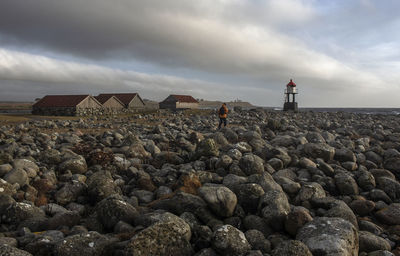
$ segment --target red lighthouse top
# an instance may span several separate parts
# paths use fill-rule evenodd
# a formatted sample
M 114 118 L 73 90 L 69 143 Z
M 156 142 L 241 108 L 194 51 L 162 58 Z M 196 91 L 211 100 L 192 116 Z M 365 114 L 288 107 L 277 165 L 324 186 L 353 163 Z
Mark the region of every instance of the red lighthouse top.
M 290 81 L 287 85 L 288 88 L 289 86 L 292 87 L 296 87 L 296 85 L 292 80 L 291 78 Z

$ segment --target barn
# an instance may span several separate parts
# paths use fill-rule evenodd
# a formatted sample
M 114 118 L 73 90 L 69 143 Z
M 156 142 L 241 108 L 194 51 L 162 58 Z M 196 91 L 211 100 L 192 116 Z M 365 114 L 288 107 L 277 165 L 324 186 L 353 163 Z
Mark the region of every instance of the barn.
M 106 94 L 108 95 L 102 94 L 104 95 L 95 96 L 96 99 L 102 104 L 104 108 L 111 110 L 117 110 L 117 111 L 125 108 L 125 104 L 122 102 L 116 97 L 112 95 Z
M 181 109 L 197 109 L 199 106 L 199 102 L 191 96 L 187 95 L 169 95 L 164 101 L 160 102 L 160 108 L 163 109 L 174 109 L 172 110 Z
M 102 113 L 103 107 L 101 103 L 96 100 L 93 96 L 86 94 L 88 95 L 47 95 L 41 99 L 32 106 L 32 114 L 39 115 L 46 115 L 69 116 L 82 116 L 86 115 Z
M 125 108 L 130 109 L 137 109 L 137 110 L 146 108 L 145 107 L 145 104 L 143 100 L 141 98 L 138 93 L 116 93 L 112 94 L 100 94 L 96 97 L 110 97 L 114 96 L 120 101 L 124 104 Z

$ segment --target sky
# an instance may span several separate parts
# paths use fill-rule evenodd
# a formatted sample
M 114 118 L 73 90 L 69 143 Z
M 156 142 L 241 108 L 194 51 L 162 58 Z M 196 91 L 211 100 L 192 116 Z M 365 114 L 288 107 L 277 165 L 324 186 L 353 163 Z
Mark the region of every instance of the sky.
M 285 86 L 292 77 L 300 94 L 296 97 L 300 107 L 400 107 L 400 32 L 400 1 L 396 0 L 161 0 L 71 0 L 65 1 L 43 0 L 1 0 L 0 8 L 0 101 L 30 101 L 48 94 L 93 94 L 119 92 L 137 92 L 144 98 L 161 101 L 170 94 L 188 94 L 200 99 L 228 101 L 238 99 L 262 106 L 282 107 Z

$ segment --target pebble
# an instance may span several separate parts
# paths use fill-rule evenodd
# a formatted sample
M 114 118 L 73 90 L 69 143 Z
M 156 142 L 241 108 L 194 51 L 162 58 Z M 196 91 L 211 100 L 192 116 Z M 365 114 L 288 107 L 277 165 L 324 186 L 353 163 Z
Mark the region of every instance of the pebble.
M 115 116 L 65 120 L 34 120 L 19 124 L 0 126 L 0 254 L 9 255 L 211 255 L 398 255 L 400 215 L 400 138 L 398 126 L 400 115 L 369 115 L 338 112 L 328 113 L 309 112 L 289 113 L 259 109 L 234 111 L 228 115 L 230 126 L 217 131 L 218 117 L 213 114 L 187 115 L 183 112 L 164 111 L 140 115 L 135 118 Z M 145 123 L 153 119 L 157 124 Z

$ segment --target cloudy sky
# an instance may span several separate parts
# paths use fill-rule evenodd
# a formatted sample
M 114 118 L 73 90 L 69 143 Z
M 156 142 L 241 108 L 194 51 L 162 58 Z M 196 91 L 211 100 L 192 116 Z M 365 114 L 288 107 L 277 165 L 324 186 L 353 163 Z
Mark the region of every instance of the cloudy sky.
M 0 100 L 31 101 L 46 94 L 66 94 L 114 92 L 138 92 L 145 98 L 161 100 L 170 94 L 190 94 L 197 98 L 226 101 L 239 99 L 263 106 L 281 106 L 283 102 L 283 89 L 291 77 L 297 82 L 299 93 L 298 100 L 301 107 L 399 107 L 400 83 L 400 16 L 397 12 L 400 8 L 400 0 L 203 0 L 71 0 L 65 1 L 43 0 L 0 0 Z

